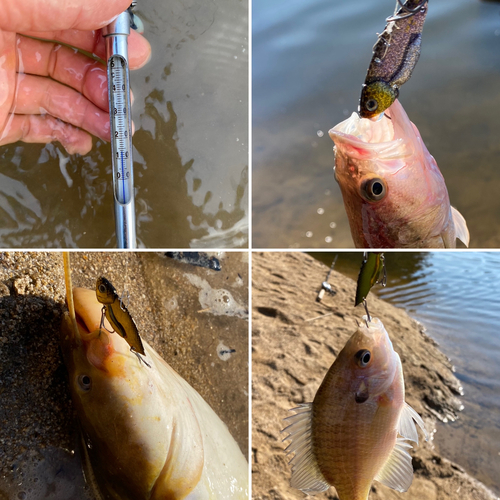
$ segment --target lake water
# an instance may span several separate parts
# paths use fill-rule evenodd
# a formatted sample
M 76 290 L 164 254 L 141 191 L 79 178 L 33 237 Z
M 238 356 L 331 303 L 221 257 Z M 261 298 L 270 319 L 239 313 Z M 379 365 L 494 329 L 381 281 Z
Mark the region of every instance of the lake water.
M 500 381 L 500 340 L 499 325 L 500 303 L 500 252 L 420 252 L 391 253 L 385 252 L 388 279 L 386 289 L 375 285 L 373 289 L 378 296 L 405 310 L 427 328 L 427 333 L 440 344 L 441 350 L 449 357 L 456 368 L 456 375 L 464 389 L 464 396 L 460 398 L 464 406 L 457 421 L 444 424 L 439 422 L 434 440 L 437 447 L 444 456 L 464 467 L 469 473 L 500 494 Z M 340 253 L 335 269 L 357 280 L 363 254 L 355 253 Z M 330 266 L 335 253 L 314 253 L 315 256 Z
M 151 1 L 139 3 L 137 11 L 145 26 L 145 35 L 152 46 L 152 60 L 143 68 L 131 73 L 131 86 L 134 94 L 133 117 L 136 129 L 133 152 L 136 196 L 137 234 L 140 245 L 153 248 L 226 247 L 243 247 L 247 246 L 248 191 L 248 3 L 228 0 Z M 68 156 L 59 144 L 41 145 L 18 143 L 0 148 L 0 247 L 32 248 L 37 247 L 63 247 L 98 248 L 115 246 L 110 145 L 94 139 L 94 146 L 90 154 Z
M 360 93 L 372 55 L 372 47 L 395 6 L 395 0 L 359 0 L 352 2 L 338 0 L 253 0 L 253 7 L 253 241 L 254 247 L 345 248 L 353 245 L 340 191 L 333 177 L 333 144 L 327 131 L 357 110 Z M 430 152 L 435 158 L 445 178 L 451 202 L 466 218 L 471 235 L 471 247 L 500 247 L 500 198 L 497 193 L 500 182 L 500 119 L 500 3 L 475 0 L 431 0 L 424 29 L 421 57 L 410 81 L 401 88 L 400 99 L 409 117 L 417 126 Z

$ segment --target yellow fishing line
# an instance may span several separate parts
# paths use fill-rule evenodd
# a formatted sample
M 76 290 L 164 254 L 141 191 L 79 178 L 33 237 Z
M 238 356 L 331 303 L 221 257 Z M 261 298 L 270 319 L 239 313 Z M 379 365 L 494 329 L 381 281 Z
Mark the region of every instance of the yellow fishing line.
M 77 325 L 74 304 L 72 289 L 72 285 L 70 265 L 70 256 L 69 252 L 63 252 L 64 271 L 65 279 L 66 295 L 66 299 L 70 317 L 72 324 L 74 332 L 73 332 L 76 340 L 79 345 L 81 344 L 81 339 Z

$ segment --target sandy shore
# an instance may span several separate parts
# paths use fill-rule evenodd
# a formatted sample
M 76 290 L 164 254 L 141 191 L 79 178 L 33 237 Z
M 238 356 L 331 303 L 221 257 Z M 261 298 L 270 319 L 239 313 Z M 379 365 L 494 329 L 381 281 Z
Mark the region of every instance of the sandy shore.
M 334 271 L 329 280 L 336 292 L 333 297 L 327 295 L 321 303 L 315 302 L 317 292 L 327 272 L 326 267 L 308 255 L 299 253 L 253 253 L 252 270 L 252 317 L 253 321 L 252 344 L 252 481 L 254 498 L 269 500 L 302 499 L 305 494 L 289 486 L 290 471 L 285 454 L 281 431 L 285 426 L 283 419 L 289 415 L 288 410 L 298 404 L 312 401 L 324 375 L 347 340 L 353 333 L 364 312 L 363 307 L 353 308 L 356 282 Z M 371 295 L 369 301 L 371 314 L 382 320 L 402 361 L 406 386 L 406 401 L 423 417 L 428 431 L 434 433 L 437 420 L 445 421 L 456 418 L 461 408 L 461 387 L 453 372 L 451 363 L 420 325 L 403 311 Z M 369 500 L 456 500 L 492 500 L 498 497 L 458 466 L 439 454 L 431 441 L 421 441 L 412 454 L 415 473 L 412 485 L 407 493 L 400 494 L 375 481 Z M 336 492 L 332 489 L 315 497 L 319 499 L 337 499 Z M 307 320 L 326 314 L 330 315 L 311 321 Z
M 13 253 L 0 253 L 0 500 L 17 498 L 66 500 L 91 498 L 84 484 L 77 442 L 76 418 L 73 412 L 58 340 L 65 295 L 62 258 L 60 253 Z M 128 307 L 143 337 L 199 392 L 226 424 L 246 457 L 248 446 L 248 320 L 248 272 L 247 253 L 229 253 L 221 260 L 222 270 L 218 272 L 180 263 L 156 253 L 113 253 L 72 253 L 72 269 L 73 285 L 94 289 L 96 277 L 103 275 L 110 280 L 120 294 L 126 289 L 129 295 Z M 220 359 L 217 349 L 221 344 L 237 351 L 226 360 Z M 222 289 L 231 295 L 216 292 Z

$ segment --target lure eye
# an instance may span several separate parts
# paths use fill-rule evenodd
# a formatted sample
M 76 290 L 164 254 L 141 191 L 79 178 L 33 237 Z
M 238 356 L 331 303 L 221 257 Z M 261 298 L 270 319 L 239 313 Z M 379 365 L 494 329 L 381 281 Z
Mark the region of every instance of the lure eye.
M 362 368 L 366 367 L 369 363 L 371 359 L 371 354 L 369 350 L 363 349 L 361 350 L 360 350 L 356 353 L 355 357 L 359 366 Z
M 88 375 L 84 374 L 78 377 L 78 384 L 80 388 L 81 389 L 86 392 L 90 390 L 92 385 L 92 381 L 90 377 Z
M 361 187 L 361 195 L 368 201 L 378 201 L 382 200 L 385 196 L 387 191 L 385 183 L 382 179 L 378 178 L 373 178 L 364 182 Z
M 378 102 L 374 99 L 370 99 L 366 101 L 365 106 L 366 109 L 371 112 L 375 111 L 378 107 Z
M 105 285 L 104 284 L 100 284 L 99 286 L 99 290 L 101 293 L 105 293 L 107 290 Z

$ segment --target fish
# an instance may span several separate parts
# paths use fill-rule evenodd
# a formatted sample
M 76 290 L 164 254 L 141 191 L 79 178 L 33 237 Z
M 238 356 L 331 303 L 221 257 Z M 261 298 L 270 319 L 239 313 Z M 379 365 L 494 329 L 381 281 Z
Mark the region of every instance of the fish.
M 70 315 L 66 312 L 61 327 L 60 344 L 68 374 L 71 396 L 81 426 L 85 476 L 97 498 L 128 500 L 223 500 L 248 498 L 248 463 L 225 425 L 200 395 L 143 339 L 143 346 L 151 367 L 146 367 L 130 349 L 125 339 L 109 332 L 110 326 L 106 319 L 101 329 L 102 308 L 94 291 L 75 287 L 72 294 L 78 331 L 74 330 Z
M 116 332 L 127 341 L 131 349 L 140 354 L 145 355 L 143 344 L 136 325 L 126 306 L 118 295 L 113 285 L 105 277 L 99 277 L 96 282 L 96 296 L 98 301 L 103 304 L 105 315 L 115 332 Z
M 292 467 L 291 486 L 311 495 L 328 490 L 331 485 L 335 487 L 340 500 L 367 500 L 371 485 L 374 479 L 400 492 L 407 491 L 411 484 L 413 475 L 411 455 L 407 452 L 412 448 L 410 442 L 418 443 L 417 424 L 428 438 L 423 421 L 419 414 L 405 402 L 404 378 L 401 362 L 380 319 L 373 317 L 370 322 L 365 315 L 364 321 L 350 338 L 328 371 L 319 388 L 312 403 L 305 403 L 294 409 L 296 413 L 286 419 L 290 424 L 282 431 L 288 433 L 284 440 L 292 440 L 285 450 L 293 457 L 290 462 Z
M 399 3 L 400 7 L 393 16 L 388 18 L 386 26 L 373 48 L 373 54 L 362 89 L 359 107 L 359 113 L 362 118 L 373 118 L 388 109 L 399 96 L 399 88 L 409 80 L 419 59 L 421 50 L 422 32 L 428 8 L 427 0 L 409 0 L 404 4 Z
M 409 119 L 400 102 L 396 100 L 384 114 L 376 121 L 361 118 L 355 113 L 328 132 L 334 143 L 335 164 L 334 174 L 341 190 L 354 244 L 359 248 L 455 248 L 457 237 L 468 247 L 470 237 L 466 222 L 462 215 L 451 206 L 444 179 L 435 161 L 424 144 L 417 128 Z

